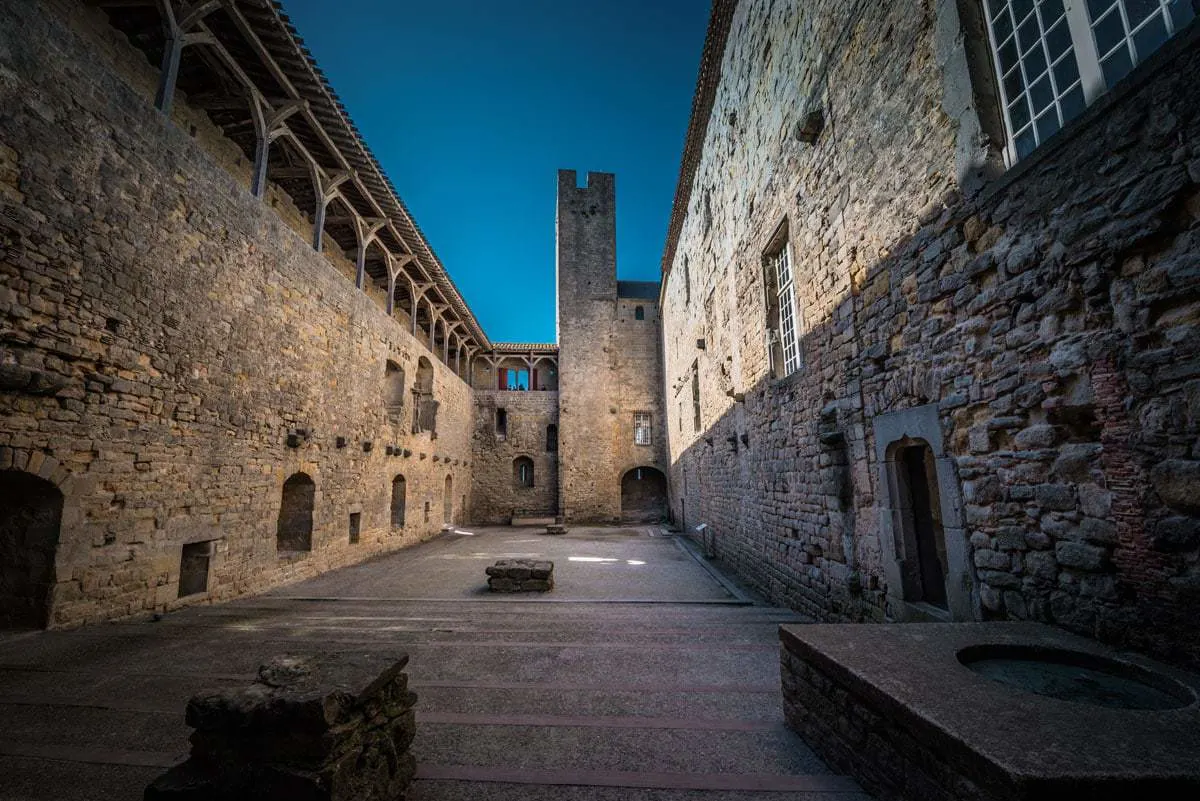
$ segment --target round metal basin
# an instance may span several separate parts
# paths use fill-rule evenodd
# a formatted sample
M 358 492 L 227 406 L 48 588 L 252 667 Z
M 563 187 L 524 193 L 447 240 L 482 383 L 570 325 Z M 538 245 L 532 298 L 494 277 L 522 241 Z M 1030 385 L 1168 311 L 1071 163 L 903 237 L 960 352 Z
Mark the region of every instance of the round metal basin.
M 1196 700 L 1193 690 L 1171 678 L 1136 665 L 1083 652 L 1034 646 L 1003 644 L 982 644 L 961 649 L 957 655 L 960 662 L 969 669 L 990 679 L 1024 691 L 1068 701 L 1110 708 L 1137 710 L 1166 710 L 1186 707 Z

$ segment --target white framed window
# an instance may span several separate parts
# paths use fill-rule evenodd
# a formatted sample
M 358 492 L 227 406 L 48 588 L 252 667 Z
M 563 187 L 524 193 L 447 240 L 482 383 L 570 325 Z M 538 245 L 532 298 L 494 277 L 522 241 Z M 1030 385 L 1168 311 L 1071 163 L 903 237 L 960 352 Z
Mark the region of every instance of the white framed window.
M 1007 131 L 1006 162 L 1014 165 L 1075 117 L 1196 16 L 1193 0 L 985 0 L 989 37 Z
M 773 275 L 778 315 L 778 334 L 782 351 L 783 368 L 781 377 L 792 374 L 801 366 L 798 317 L 796 310 L 795 290 L 789 242 L 785 239 L 776 251 L 768 256 L 769 265 Z
M 647 446 L 652 444 L 652 421 L 651 414 L 647 412 L 637 412 L 633 414 L 634 428 L 634 444 Z

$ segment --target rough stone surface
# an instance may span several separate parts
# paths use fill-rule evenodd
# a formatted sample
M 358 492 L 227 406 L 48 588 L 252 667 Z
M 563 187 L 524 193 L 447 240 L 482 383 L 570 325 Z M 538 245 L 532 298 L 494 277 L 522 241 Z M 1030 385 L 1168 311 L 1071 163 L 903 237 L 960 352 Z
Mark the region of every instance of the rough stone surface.
M 152 106 L 158 71 L 95 8 L 39 1 L 3 4 L 0 13 L 0 363 L 6 365 L 0 400 L 0 465 L 40 475 L 65 495 L 49 625 L 77 624 L 228 597 L 300 578 L 421 541 L 441 530 L 447 477 L 452 478 L 451 515 L 458 520 L 470 479 L 472 398 L 468 385 L 413 336 L 402 310 L 389 319 L 380 290 L 355 290 L 353 262 L 328 247 L 324 256 L 311 249 L 311 225 L 277 188 L 263 202 L 248 193 L 248 167 L 236 147 L 180 97 L 170 121 Z M 315 482 L 311 551 L 279 554 L 275 546 L 283 483 L 300 471 Z M 178 598 L 182 545 L 214 541 L 207 593 Z M 433 398 L 438 402 L 437 433 L 412 434 L 414 378 L 421 360 L 431 364 Z M 403 369 L 403 401 L 398 409 L 387 404 L 384 364 L 390 360 Z M 396 475 L 407 477 L 407 514 L 402 527 L 391 522 L 391 485 Z M 358 543 L 349 542 L 350 513 L 361 514 Z
M 636 297 L 624 297 L 617 279 L 615 176 L 603 173 L 587 173 L 587 186 L 579 189 L 575 171 L 562 170 L 558 178 L 557 252 L 558 330 L 560 353 L 560 490 L 563 516 L 570 522 L 616 522 L 622 518 L 622 480 L 633 468 L 644 467 L 666 473 L 665 420 L 662 404 L 661 327 L 656 286 Z M 634 413 L 649 412 L 652 423 L 652 444 L 639 446 L 634 440 Z M 637 319 L 637 309 L 642 308 L 643 319 Z
M 486 568 L 489 589 L 493 592 L 547 592 L 554 588 L 554 563 L 549 561 L 518 559 L 503 559 Z
M 556 435 L 551 446 L 547 430 L 559 423 L 558 391 L 503 391 L 496 389 L 481 389 L 496 381 L 494 374 L 486 372 L 477 363 L 474 384 L 475 421 L 472 446 L 474 463 L 471 507 L 473 521 L 482 524 L 509 523 L 513 517 L 556 517 L 559 509 L 559 470 Z M 532 486 L 521 485 L 513 465 L 517 458 L 530 459 L 533 472 Z M 496 414 L 502 408 L 506 416 L 506 434 L 497 431 Z
M 828 622 L 897 620 L 885 566 L 903 557 L 879 524 L 892 502 L 881 476 L 872 421 L 884 414 L 934 404 L 954 478 L 964 497 L 961 526 L 945 522 L 946 537 L 966 552 L 976 586 L 973 618 L 1041 620 L 1200 666 L 1200 551 L 1189 521 L 1200 519 L 1195 478 L 1200 474 L 1200 312 L 1193 278 L 1200 239 L 1200 188 L 1186 166 L 1200 157 L 1200 85 L 1190 79 L 1200 68 L 1195 26 L 1155 55 L 1144 80 L 1128 82 L 1006 175 L 965 175 L 963 128 L 991 96 L 989 63 L 972 66 L 963 51 L 977 33 L 955 11 L 974 4 L 808 2 L 781 15 L 769 0 L 736 3 L 714 95 L 672 260 L 666 264 L 662 311 L 673 517 L 690 527 L 706 523 L 720 560 L 773 600 Z M 786 220 L 804 365 L 785 379 L 770 376 L 763 261 Z M 821 108 L 827 125 L 811 146 L 793 134 L 811 108 Z M 692 369 L 698 371 L 700 425 L 693 424 Z
M 260 667 L 257 681 L 245 689 L 195 695 L 187 705 L 187 722 L 194 730 L 189 760 L 161 776 L 146 789 L 145 801 L 286 799 L 396 801 L 404 798 L 415 773 L 415 758 L 407 751 L 415 735 L 414 694 L 407 690 L 406 655 L 394 661 L 384 657 L 327 654 L 319 657 L 282 656 Z

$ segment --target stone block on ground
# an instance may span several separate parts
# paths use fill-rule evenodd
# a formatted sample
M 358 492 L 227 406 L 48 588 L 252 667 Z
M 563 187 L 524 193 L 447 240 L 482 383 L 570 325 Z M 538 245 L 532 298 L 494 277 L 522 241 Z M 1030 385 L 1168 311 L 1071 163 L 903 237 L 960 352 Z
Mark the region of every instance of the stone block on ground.
M 415 772 L 415 760 L 408 750 L 415 734 L 414 705 L 417 697 L 407 690 L 406 657 L 358 654 L 332 654 L 315 657 L 282 656 L 260 667 L 257 681 L 245 688 L 196 694 L 188 703 L 185 721 L 194 728 L 190 758 L 156 779 L 144 792 L 145 801 L 268 801 L 275 799 L 294 801 L 402 801 Z
M 495 565 L 486 568 L 489 588 L 492 592 L 545 592 L 553 589 L 553 562 L 522 559 L 506 559 L 498 561 Z
M 555 523 L 557 524 L 552 524 L 546 525 L 544 534 L 551 535 L 562 535 L 567 533 L 567 529 L 564 525 Z

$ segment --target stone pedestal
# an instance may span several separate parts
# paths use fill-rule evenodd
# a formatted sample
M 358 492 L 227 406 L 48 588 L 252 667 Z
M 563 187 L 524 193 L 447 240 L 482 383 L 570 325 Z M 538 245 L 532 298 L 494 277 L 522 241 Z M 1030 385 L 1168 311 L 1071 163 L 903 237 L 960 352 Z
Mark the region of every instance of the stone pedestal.
M 554 564 L 550 561 L 539 561 L 520 559 L 499 560 L 495 565 L 486 567 L 489 589 L 494 592 L 545 592 L 553 589 L 553 574 Z
M 356 654 L 313 657 L 280 657 L 261 667 L 257 681 L 244 689 L 198 694 L 189 701 L 185 720 L 194 729 L 190 759 L 156 779 L 143 794 L 146 801 L 348 801 L 403 800 L 415 771 L 415 760 L 407 751 L 415 733 L 413 706 L 417 697 L 407 690 L 407 654 L 398 658 Z

